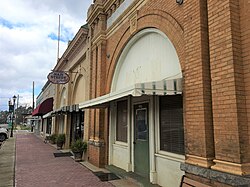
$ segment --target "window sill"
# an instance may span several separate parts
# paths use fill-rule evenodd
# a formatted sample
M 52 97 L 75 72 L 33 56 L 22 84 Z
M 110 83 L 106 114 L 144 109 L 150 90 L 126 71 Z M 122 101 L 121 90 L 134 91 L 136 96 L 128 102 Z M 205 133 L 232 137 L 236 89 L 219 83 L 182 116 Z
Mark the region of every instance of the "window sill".
M 124 142 L 116 141 L 115 142 L 113 145 L 114 146 L 124 147 L 128 147 L 128 144 Z
M 185 161 L 185 157 L 184 155 L 180 155 L 173 153 L 162 151 L 160 151 L 154 155 L 157 157 L 159 157 L 164 159 L 168 159 L 179 162 L 183 162 Z

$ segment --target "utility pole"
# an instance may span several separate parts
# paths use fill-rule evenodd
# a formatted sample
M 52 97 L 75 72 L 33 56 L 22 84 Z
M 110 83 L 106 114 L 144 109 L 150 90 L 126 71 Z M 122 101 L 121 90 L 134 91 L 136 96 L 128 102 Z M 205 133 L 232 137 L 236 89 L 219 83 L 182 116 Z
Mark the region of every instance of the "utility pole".
M 59 20 L 58 33 L 58 45 L 57 58 L 57 63 L 59 59 L 59 53 L 60 49 L 59 51 L 60 43 L 60 14 L 59 16 Z
M 19 106 L 18 107 L 19 103 L 19 93 L 17 96 L 17 108 L 16 106 L 17 110 Z
M 33 99 L 32 104 L 33 102 L 32 107 L 32 111 L 33 111 L 35 107 L 34 94 L 34 86 L 35 84 L 33 80 L 33 93 L 32 91 L 33 94 L 32 95 Z

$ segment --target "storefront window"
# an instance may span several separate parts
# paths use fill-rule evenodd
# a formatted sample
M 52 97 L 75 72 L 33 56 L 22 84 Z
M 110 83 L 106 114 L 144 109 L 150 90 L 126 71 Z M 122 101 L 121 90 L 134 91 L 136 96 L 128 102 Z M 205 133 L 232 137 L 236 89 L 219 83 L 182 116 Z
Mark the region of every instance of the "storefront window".
M 84 130 L 84 112 L 82 111 L 78 111 L 80 112 L 73 112 L 71 118 L 72 116 L 71 132 L 71 136 L 70 140 L 71 142 L 77 140 L 77 139 L 81 139 L 83 138 Z
M 116 133 L 116 140 L 118 141 L 127 142 L 127 101 L 121 101 L 117 102 L 117 116 Z
M 173 153 L 180 154 L 184 155 L 184 138 L 183 117 L 183 110 L 182 95 L 171 95 L 167 96 L 161 96 L 160 99 L 160 150 L 161 150 Z
M 51 134 L 52 122 L 52 118 L 47 118 L 47 122 L 46 131 L 47 134 Z

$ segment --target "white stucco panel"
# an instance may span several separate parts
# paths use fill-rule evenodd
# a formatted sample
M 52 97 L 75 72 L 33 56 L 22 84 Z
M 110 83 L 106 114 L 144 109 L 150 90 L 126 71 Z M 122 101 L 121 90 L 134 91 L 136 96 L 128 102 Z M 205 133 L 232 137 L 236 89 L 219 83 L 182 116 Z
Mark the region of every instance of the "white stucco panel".
M 146 82 L 159 81 L 168 78 L 182 78 L 180 63 L 175 49 L 173 45 L 169 39 L 164 34 L 159 31 L 155 29 L 147 29 L 142 31 L 132 38 L 123 51 L 118 62 L 113 79 L 112 84 L 112 91 L 116 91 L 128 87 L 137 83 L 142 83 Z
M 156 157 L 157 178 L 158 179 L 157 183 L 161 186 L 166 187 L 175 187 L 180 185 L 180 183 L 182 175 L 184 175 L 184 172 L 180 170 L 180 162 L 174 160 L 168 159 L 161 157 Z
M 62 107 L 66 105 L 66 88 L 63 88 L 62 92 L 61 93 L 60 103 L 60 107 Z
M 121 168 L 127 171 L 128 169 L 128 159 L 129 161 L 128 154 L 128 147 L 126 146 L 124 146 L 113 144 L 113 165 L 117 167 Z
M 84 77 L 82 76 L 80 76 L 77 80 L 74 88 L 73 97 L 73 104 L 79 104 L 80 102 L 84 102 L 86 99 L 87 92 L 86 91 L 86 81 Z

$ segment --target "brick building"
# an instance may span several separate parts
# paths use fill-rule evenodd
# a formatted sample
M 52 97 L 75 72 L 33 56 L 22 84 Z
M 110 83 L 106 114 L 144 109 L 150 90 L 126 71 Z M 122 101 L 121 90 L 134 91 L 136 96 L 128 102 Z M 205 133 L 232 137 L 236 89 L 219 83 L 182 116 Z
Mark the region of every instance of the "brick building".
M 90 64 L 89 55 L 89 48 L 87 40 L 88 36 L 88 26 L 83 24 L 78 31 L 72 41 L 70 41 L 67 48 L 57 63 L 53 70 L 55 72 L 64 72 L 68 74 L 69 80 L 68 84 L 55 84 L 54 109 L 49 115 L 52 116 L 53 127 L 52 132 L 56 134 L 66 134 L 66 139 L 65 148 L 69 148 L 70 144 L 77 139 L 81 139 L 88 140 L 88 123 L 85 122 L 88 121 L 88 111 L 83 111 L 79 109 L 79 103 L 83 102 L 88 100 L 89 94 L 89 62 Z
M 183 175 L 205 184 L 213 186 L 228 186 L 249 184 L 250 166 L 250 83 L 250 0 L 227 0 L 223 1 L 207 0 L 184 0 L 183 2 L 174 0 L 95 0 L 89 9 L 88 14 L 90 53 L 90 100 L 80 104 L 81 109 L 90 109 L 88 158 L 90 162 L 100 167 L 111 165 L 134 172 L 147 178 L 153 183 L 163 186 L 178 186 Z
M 47 81 L 43 87 L 41 91 L 36 100 L 36 107 L 32 113 L 31 125 L 33 126 L 33 129 L 35 133 L 44 137 L 47 135 L 45 134 L 51 134 L 52 130 L 52 118 L 50 114 L 53 109 L 53 105 L 55 93 L 55 86 L 48 81 Z

